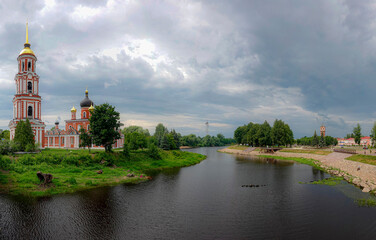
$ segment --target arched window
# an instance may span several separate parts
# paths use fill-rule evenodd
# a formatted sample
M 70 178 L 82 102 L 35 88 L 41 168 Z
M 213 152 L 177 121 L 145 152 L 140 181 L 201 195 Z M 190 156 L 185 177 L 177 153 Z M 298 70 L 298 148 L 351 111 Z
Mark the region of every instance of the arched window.
M 32 106 L 28 106 L 28 117 L 32 117 L 33 115 L 33 110 Z
M 29 60 L 28 65 L 28 71 L 31 71 L 31 62 Z
M 83 112 L 83 118 L 86 118 L 86 112 Z
M 22 61 L 22 71 L 24 71 L 24 61 Z
M 89 132 L 90 126 L 90 125 L 87 125 L 87 129 Z
M 28 82 L 28 92 L 31 93 L 32 93 L 32 82 Z

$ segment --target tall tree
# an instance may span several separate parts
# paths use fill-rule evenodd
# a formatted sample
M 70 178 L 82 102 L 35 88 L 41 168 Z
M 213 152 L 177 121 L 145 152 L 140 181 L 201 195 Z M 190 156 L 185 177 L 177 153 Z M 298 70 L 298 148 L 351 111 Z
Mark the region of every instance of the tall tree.
M 96 105 L 91 114 L 90 120 L 90 131 L 94 144 L 99 146 L 104 145 L 106 152 L 110 152 L 112 149 L 112 144 L 114 144 L 116 140 L 120 138 L 119 127 L 120 129 L 120 124 L 119 120 L 121 115 L 116 111 L 115 112 L 115 108 L 107 103 L 99 105 Z
M 84 128 L 82 128 L 78 131 L 80 132 L 80 137 L 79 135 L 80 141 L 80 147 L 83 147 L 85 150 L 85 147 L 88 147 L 90 153 L 90 148 L 92 144 L 92 138 Z
M 356 127 L 354 127 L 353 131 L 355 144 L 356 142 L 359 146 L 361 139 L 361 127 L 359 123 L 358 123 Z
M 163 145 L 167 143 L 164 142 L 164 137 L 167 133 L 168 135 L 168 129 L 161 123 L 159 123 L 156 127 L 155 131 L 154 136 L 156 139 L 158 147 L 163 148 L 162 144 Z
M 19 121 L 16 127 L 14 141 L 18 144 L 21 151 L 25 151 L 26 147 L 32 145 L 34 146 L 35 144 L 34 136 L 33 131 L 31 127 L 31 125 L 28 119 L 26 119 L 26 122 L 22 121 L 23 120 Z
M 143 134 L 147 137 L 151 136 L 150 135 L 149 131 L 148 129 L 144 129 L 140 126 L 134 126 L 134 125 L 123 129 L 122 131 L 124 135 L 130 133 L 137 132 Z
M 376 122 L 375 120 L 374 124 L 373 128 L 372 128 L 370 136 L 371 136 L 372 144 L 374 147 L 376 144 Z
M 312 145 L 315 146 L 319 145 L 318 144 L 318 140 L 319 142 L 317 135 L 316 130 L 315 130 L 312 141 Z
M 234 139 L 236 140 L 237 144 L 241 144 L 242 142 L 242 140 L 244 136 L 247 132 L 247 126 L 245 125 L 243 126 L 241 126 L 236 129 L 234 133 Z

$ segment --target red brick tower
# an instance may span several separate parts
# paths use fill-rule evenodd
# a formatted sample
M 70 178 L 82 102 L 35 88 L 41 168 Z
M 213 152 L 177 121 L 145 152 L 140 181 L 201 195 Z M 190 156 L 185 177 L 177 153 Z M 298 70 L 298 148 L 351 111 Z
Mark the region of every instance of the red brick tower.
M 320 128 L 320 133 L 321 135 L 319 136 L 323 135 L 321 136 L 325 137 L 326 128 L 323 123 L 322 126 Z
M 18 63 L 18 72 L 15 76 L 16 89 L 16 93 L 13 99 L 13 119 L 9 122 L 10 134 L 10 138 L 14 139 L 16 125 L 21 120 L 25 121 L 29 118 L 34 134 L 35 142 L 40 144 L 41 147 L 44 147 L 43 143 L 45 128 L 45 124 L 41 120 L 41 98 L 39 95 L 39 77 L 36 71 L 36 63 L 37 59 L 34 53 L 30 48 L 30 44 L 28 41 L 28 24 L 26 24 L 26 43 L 24 44 L 24 48 L 20 53 L 17 59 Z

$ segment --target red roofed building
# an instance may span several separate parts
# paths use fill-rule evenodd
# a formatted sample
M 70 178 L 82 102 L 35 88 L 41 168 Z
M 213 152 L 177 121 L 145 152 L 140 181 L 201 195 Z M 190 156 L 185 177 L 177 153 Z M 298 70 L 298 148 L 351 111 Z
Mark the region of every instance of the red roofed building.
M 349 139 L 341 138 L 337 138 L 338 144 L 340 146 L 352 146 L 359 145 L 355 143 L 355 139 L 353 138 L 347 138 Z M 360 145 L 367 146 L 373 145 L 372 144 L 372 142 L 371 137 L 367 136 L 363 137 L 361 137 Z

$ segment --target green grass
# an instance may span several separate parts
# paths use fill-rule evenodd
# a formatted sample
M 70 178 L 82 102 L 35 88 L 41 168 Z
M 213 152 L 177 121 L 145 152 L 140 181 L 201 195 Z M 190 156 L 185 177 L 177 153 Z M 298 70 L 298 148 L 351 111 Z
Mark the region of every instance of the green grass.
M 376 200 L 374 199 L 358 199 L 354 201 L 359 205 L 357 206 L 366 207 L 375 207 L 376 205 Z
M 298 162 L 300 163 L 309 165 L 314 167 L 320 170 L 324 170 L 318 163 L 320 162 L 317 160 L 305 158 L 295 157 L 283 157 L 279 156 L 261 155 L 257 155 L 260 157 L 266 158 L 270 158 L 282 160 L 288 160 Z
M 372 165 L 376 165 L 376 156 L 368 155 L 356 154 L 358 155 L 353 155 L 345 159 L 349 160 L 363 163 L 364 163 Z
M 228 149 L 243 150 L 247 149 L 249 147 L 247 146 L 233 145 L 234 146 L 229 146 Z
M 332 177 L 324 179 L 311 182 L 307 183 L 304 184 L 312 184 L 316 185 L 316 184 L 320 185 L 324 185 L 333 186 L 341 183 L 342 180 L 345 180 L 341 177 Z
M 135 151 L 131 153 L 130 159 L 125 159 L 120 152 L 115 152 L 111 154 L 105 154 L 104 151 L 93 151 L 89 155 L 87 150 L 71 150 L 55 149 L 51 150 L 45 150 L 38 154 L 30 154 L 16 157 L 6 171 L 0 171 L 0 192 L 16 195 L 45 196 L 62 193 L 71 193 L 77 191 L 103 186 L 107 186 L 122 183 L 136 183 L 148 180 L 146 172 L 178 167 L 182 167 L 196 164 L 205 159 L 206 156 L 194 153 L 181 151 L 177 150 L 173 151 L 161 151 L 162 160 L 155 160 L 149 157 L 146 151 Z M 52 174 L 54 178 L 51 186 L 47 187 L 41 186 L 39 180 L 35 174 L 39 171 Z M 132 178 L 125 177 L 128 173 L 132 173 L 136 176 Z M 96 173 L 100 168 L 104 172 L 101 174 Z
M 319 149 L 308 149 L 310 150 L 302 149 L 283 149 L 279 151 L 281 152 L 298 153 L 314 154 L 321 155 L 327 155 L 331 153 L 332 153 L 332 151 L 328 151 Z

